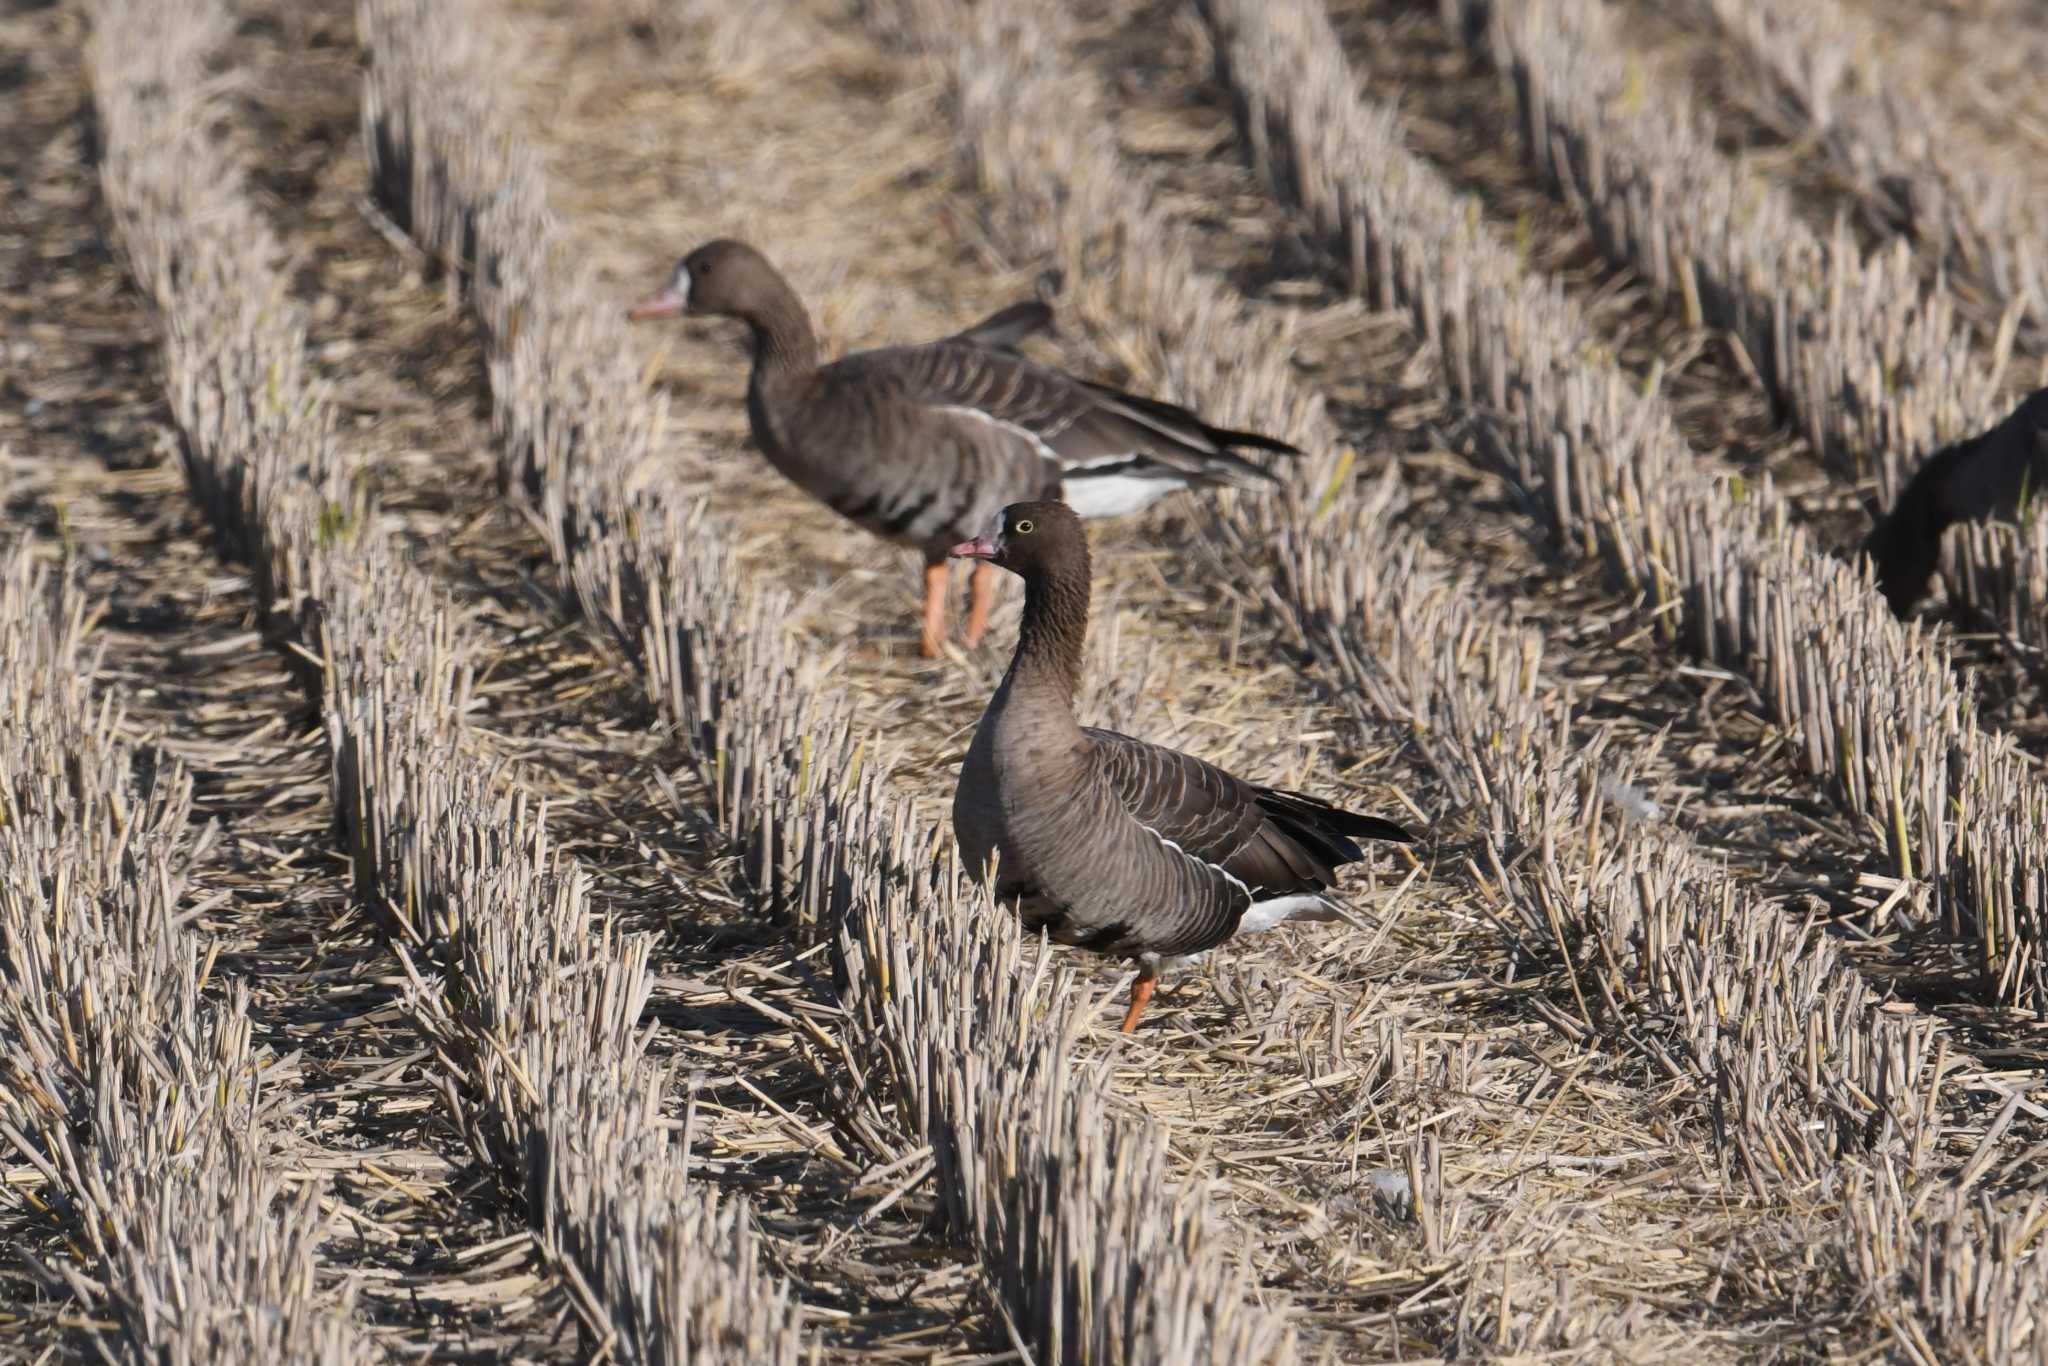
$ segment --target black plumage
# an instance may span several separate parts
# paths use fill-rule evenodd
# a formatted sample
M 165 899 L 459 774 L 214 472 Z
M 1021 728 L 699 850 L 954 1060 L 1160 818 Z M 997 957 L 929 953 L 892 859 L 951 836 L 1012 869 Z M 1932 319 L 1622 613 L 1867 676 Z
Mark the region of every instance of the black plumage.
M 1926 591 L 1939 562 L 1941 538 L 1951 526 L 1967 521 L 2016 517 L 2025 503 L 2048 488 L 2048 388 L 2035 391 L 1993 429 L 1938 450 L 1917 469 L 1890 510 L 1875 523 L 1863 546 L 1874 565 L 1879 586 L 1896 614 L 1904 618 Z

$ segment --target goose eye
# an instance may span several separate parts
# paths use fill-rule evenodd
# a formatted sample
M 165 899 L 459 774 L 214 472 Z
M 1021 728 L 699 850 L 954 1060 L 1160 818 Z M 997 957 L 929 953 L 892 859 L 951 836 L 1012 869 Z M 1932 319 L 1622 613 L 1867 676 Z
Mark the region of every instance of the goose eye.
M 1028 519 L 1022 519 L 1015 523 L 1013 529 L 1018 534 L 1029 534 L 1035 529 L 1032 521 Z

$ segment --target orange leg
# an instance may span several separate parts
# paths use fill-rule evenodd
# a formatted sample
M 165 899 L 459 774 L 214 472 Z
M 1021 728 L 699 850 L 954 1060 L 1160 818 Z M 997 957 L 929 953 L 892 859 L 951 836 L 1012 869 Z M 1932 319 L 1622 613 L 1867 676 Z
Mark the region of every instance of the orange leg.
M 1132 1032 L 1142 1011 L 1152 995 L 1157 978 L 1148 974 L 1142 974 L 1133 982 L 1130 1006 L 1122 1024 L 1120 1032 L 1128 1034 Z
M 946 607 L 947 563 L 942 559 L 926 565 L 924 573 L 925 599 L 921 652 L 925 658 L 936 658 L 945 635 Z
M 994 595 L 995 577 L 994 566 L 983 560 L 975 564 L 970 582 L 970 606 L 964 637 L 966 644 L 971 647 L 977 644 L 985 631 Z

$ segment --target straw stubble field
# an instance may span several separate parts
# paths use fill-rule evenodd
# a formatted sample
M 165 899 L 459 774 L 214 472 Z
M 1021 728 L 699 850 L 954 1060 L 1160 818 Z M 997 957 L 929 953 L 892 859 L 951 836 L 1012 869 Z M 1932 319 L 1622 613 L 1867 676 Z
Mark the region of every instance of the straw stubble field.
M 1952 73 L 2003 61 L 1993 5 L 1902 41 L 1914 78 L 1868 94 L 1838 64 L 1895 6 L 1496 4 L 792 1 L 773 15 L 677 0 L 108 0 L 0 16 L 8 558 L 0 592 L 5 1226 L 0 1351 L 198 1357 L 722 1360 L 2043 1359 L 2044 1005 L 2039 533 L 1977 533 L 1956 554 L 1968 599 L 1904 629 L 1845 564 L 1868 510 L 1926 448 L 1996 414 L 2044 363 L 2026 195 L 1995 195 L 1997 159 L 2037 148 L 2031 107 L 1992 108 Z M 690 244 L 723 233 L 760 242 L 810 301 L 829 352 L 943 333 L 1022 295 L 1049 293 L 1059 326 L 1033 353 L 1302 443 L 1284 497 L 1178 499 L 1102 528 L 1084 715 L 1427 830 L 1350 883 L 1363 925 L 1279 931 L 1182 972 L 1133 1038 L 1113 1034 L 1118 969 L 1024 942 L 947 860 L 951 778 L 1015 630 L 1013 584 L 981 649 L 916 658 L 912 566 L 784 487 L 748 447 L 732 327 L 626 328 L 619 313 Z M 1960 130 L 1940 159 L 1899 131 L 1939 117 Z

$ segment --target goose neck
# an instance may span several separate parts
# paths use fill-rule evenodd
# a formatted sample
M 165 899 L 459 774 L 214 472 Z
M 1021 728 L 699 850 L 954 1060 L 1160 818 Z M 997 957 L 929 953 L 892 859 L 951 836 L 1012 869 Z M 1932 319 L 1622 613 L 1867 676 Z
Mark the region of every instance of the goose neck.
M 1025 603 L 1011 675 L 1019 684 L 1055 690 L 1070 704 L 1078 689 L 1088 624 L 1090 577 L 1085 562 L 1078 567 L 1055 567 L 1027 579 Z
M 807 313 L 793 292 L 784 285 L 748 317 L 753 343 L 755 368 L 760 378 L 773 380 L 799 377 L 815 371 L 818 361 L 818 345 Z

